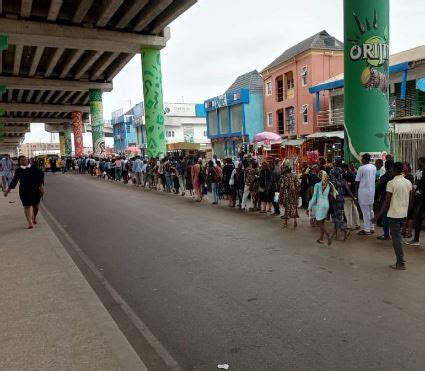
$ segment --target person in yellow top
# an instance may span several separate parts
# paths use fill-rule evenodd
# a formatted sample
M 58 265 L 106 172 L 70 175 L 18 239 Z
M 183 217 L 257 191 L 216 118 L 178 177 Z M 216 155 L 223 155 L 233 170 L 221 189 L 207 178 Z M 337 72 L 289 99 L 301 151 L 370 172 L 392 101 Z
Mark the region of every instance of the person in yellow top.
M 397 260 L 395 264 L 389 266 L 393 269 L 405 270 L 406 268 L 404 257 L 404 252 L 402 247 L 401 234 L 400 232 L 403 221 L 407 216 L 409 208 L 411 204 L 413 186 L 411 182 L 403 176 L 403 164 L 400 162 L 395 162 L 392 168 L 392 171 L 394 178 L 388 182 L 386 189 L 386 196 L 384 204 L 381 209 L 377 214 L 374 219 L 377 220 L 383 215 L 387 214 L 393 246 Z

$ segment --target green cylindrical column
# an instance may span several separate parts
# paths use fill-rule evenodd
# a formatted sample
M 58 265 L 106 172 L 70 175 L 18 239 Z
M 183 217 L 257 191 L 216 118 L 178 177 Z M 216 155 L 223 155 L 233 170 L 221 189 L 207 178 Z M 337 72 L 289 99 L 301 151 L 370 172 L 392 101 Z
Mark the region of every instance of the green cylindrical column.
M 59 141 L 60 157 L 65 156 L 65 137 L 64 132 L 59 132 Z
M 345 157 L 346 161 L 356 160 L 360 161 L 361 154 L 367 152 L 377 156 L 389 151 L 389 97 L 388 93 L 389 77 L 389 0 L 344 0 L 344 41 L 345 45 L 344 68 L 344 78 L 345 90 L 344 94 L 345 120 L 345 139 L 347 143 Z
M 103 156 L 105 152 L 104 124 L 103 119 L 102 91 L 98 89 L 93 89 L 89 91 L 90 112 L 91 116 L 92 135 L 93 151 L 94 155 L 99 156 Z
M 67 156 L 71 156 L 72 154 L 72 148 L 71 133 L 71 129 L 70 125 L 65 125 L 64 132 L 64 155 Z
M 162 84 L 162 77 L 160 55 L 160 51 L 156 49 L 141 49 L 144 98 L 144 108 L 147 138 L 147 151 L 149 157 L 158 157 L 162 159 L 167 153 L 165 134 L 164 119 L 163 97 Z

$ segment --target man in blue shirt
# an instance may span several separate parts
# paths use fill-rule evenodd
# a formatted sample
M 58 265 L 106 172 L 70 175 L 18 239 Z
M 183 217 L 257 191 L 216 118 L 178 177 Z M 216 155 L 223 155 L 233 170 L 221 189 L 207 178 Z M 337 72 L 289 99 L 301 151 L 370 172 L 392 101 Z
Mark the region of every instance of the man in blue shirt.
M 133 171 L 135 175 L 136 182 L 136 186 L 140 187 L 141 186 L 142 176 L 142 166 L 143 164 L 141 158 L 140 160 L 140 156 L 136 156 L 136 158 L 133 163 Z

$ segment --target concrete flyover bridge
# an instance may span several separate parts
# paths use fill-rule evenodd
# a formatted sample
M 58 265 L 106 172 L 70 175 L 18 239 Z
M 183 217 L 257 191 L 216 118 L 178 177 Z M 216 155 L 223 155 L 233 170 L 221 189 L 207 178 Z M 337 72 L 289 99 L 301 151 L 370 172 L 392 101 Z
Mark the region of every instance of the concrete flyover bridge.
M 155 153 L 160 154 L 163 147 L 163 112 L 160 52 L 170 38 L 168 24 L 192 6 L 197 0 L 47 0 L 40 1 L 25 0 L 1 0 L 0 8 L 0 153 L 11 151 L 22 142 L 31 122 L 48 123 L 47 130 L 59 132 L 65 137 L 67 155 L 71 153 L 71 132 L 75 133 L 75 155 L 81 155 L 83 150 L 82 137 L 83 122 L 90 120 L 93 139 L 93 150 L 100 156 L 104 151 L 104 135 L 102 93 L 113 90 L 112 80 L 135 54 L 141 53 L 145 100 L 152 103 L 146 111 L 146 124 L 150 128 L 150 142 Z

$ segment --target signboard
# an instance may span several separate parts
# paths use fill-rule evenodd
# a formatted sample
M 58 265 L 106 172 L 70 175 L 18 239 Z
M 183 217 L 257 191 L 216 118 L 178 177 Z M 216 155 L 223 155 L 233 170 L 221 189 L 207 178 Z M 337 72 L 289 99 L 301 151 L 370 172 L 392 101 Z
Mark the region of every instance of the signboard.
M 215 98 L 216 102 L 216 106 L 219 107 L 223 107 L 227 106 L 227 98 L 225 94 L 218 96 Z
M 167 116 L 193 117 L 197 117 L 196 116 L 195 104 L 187 103 L 164 103 L 164 114 Z

